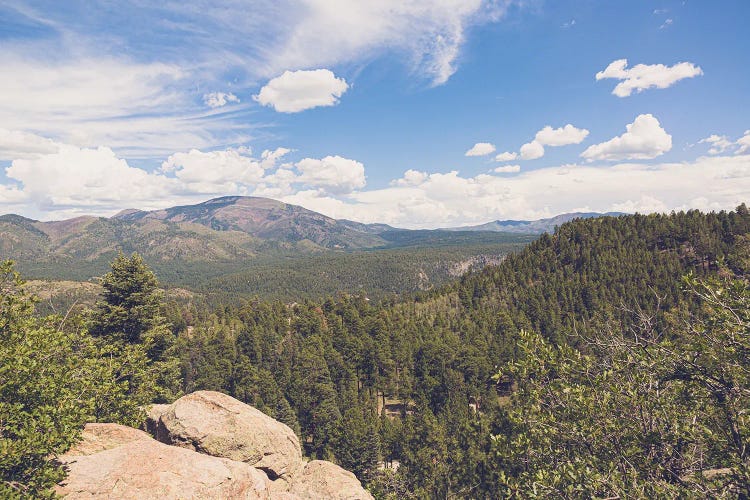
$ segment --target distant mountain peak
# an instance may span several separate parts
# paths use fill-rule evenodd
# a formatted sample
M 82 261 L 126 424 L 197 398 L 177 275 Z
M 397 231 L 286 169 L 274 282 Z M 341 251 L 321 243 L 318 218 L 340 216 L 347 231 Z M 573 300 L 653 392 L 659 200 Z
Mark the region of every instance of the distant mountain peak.
M 519 233 L 540 234 L 546 232 L 552 233 L 555 227 L 572 220 L 579 218 L 592 218 L 608 216 L 619 216 L 625 214 L 620 212 L 609 212 L 605 213 L 591 212 L 572 212 L 557 215 L 552 217 L 535 220 L 496 220 L 483 224 L 471 226 L 466 226 L 447 229 L 453 231 L 487 231 Z
M 111 217 L 113 219 L 118 219 L 136 213 L 141 212 L 141 210 L 133 208 L 127 208 L 129 209 L 124 209 L 119 212 Z

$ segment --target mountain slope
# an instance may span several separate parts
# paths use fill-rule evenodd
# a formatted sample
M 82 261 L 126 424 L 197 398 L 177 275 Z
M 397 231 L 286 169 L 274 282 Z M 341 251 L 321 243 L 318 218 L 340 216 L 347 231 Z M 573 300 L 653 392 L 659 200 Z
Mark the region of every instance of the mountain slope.
M 202 225 L 218 231 L 240 231 L 262 239 L 291 243 L 295 243 L 306 240 L 325 248 L 351 249 L 356 248 L 367 248 L 384 245 L 384 241 L 368 231 L 366 225 L 356 225 L 350 222 L 344 223 L 301 207 L 265 198 L 232 196 L 213 199 L 196 205 L 180 206 L 151 212 L 133 211 L 116 215 L 114 219 L 130 222 L 140 222 L 152 220 L 175 223 L 192 223 Z

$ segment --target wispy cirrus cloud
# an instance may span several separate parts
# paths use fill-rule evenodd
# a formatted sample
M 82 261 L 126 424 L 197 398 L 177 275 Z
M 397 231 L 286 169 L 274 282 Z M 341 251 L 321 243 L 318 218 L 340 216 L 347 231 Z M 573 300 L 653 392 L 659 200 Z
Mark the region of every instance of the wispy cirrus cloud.
M 326 71 L 335 66 L 360 67 L 382 56 L 394 56 L 418 79 L 435 85 L 444 84 L 456 70 L 467 32 L 476 25 L 499 21 L 513 0 L 429 0 L 425 1 L 373 0 L 342 2 L 331 0 L 198 0 L 191 2 L 123 2 L 116 4 L 71 0 L 61 9 L 45 0 L 9 0 L 5 6 L 8 13 L 3 53 L 0 57 L 0 124 L 9 129 L 37 133 L 83 147 L 107 146 L 132 158 L 156 158 L 175 151 L 243 144 L 253 138 L 253 130 L 264 125 L 247 111 L 256 106 L 250 96 L 285 112 L 335 103 L 347 87 L 333 87 L 322 97 L 301 95 L 310 90 L 272 87 L 288 72 L 313 70 Z M 33 39 L 12 35 L 31 29 L 36 33 Z

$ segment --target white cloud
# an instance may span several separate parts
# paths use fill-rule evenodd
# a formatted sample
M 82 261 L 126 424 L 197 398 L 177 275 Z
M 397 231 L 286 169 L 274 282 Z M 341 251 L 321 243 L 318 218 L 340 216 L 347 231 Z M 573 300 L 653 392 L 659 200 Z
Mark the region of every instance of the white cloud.
M 734 154 L 743 154 L 750 151 L 750 130 L 747 130 L 742 137 L 735 141 L 730 140 L 727 136 L 714 134 L 699 141 L 698 144 L 702 144 L 706 143 L 711 145 L 711 146 L 707 153 L 714 155 L 720 154 L 729 151 L 734 150 Z
M 493 171 L 496 173 L 515 173 L 520 172 L 521 168 L 520 165 L 503 165 L 505 166 L 500 166 L 496 167 Z
M 420 175 L 417 183 L 395 182 L 389 188 L 361 191 L 342 198 L 309 191 L 283 200 L 295 202 L 333 217 L 353 219 L 365 222 L 383 222 L 402 227 L 441 227 L 480 223 L 500 219 L 534 219 L 574 211 L 637 211 L 642 212 L 680 210 L 695 208 L 706 210 L 732 209 L 750 197 L 750 156 L 705 157 L 689 162 L 654 164 L 625 163 L 613 165 L 568 165 L 530 170 L 514 175 L 482 175 L 466 178 L 455 172 Z
M 281 75 L 271 80 L 260 90 L 259 94 L 253 97 L 256 101 L 265 106 L 272 106 L 277 112 L 294 113 L 322 106 L 332 106 L 338 103 L 340 97 L 349 87 L 344 78 L 338 78 L 329 69 L 319 69 L 315 70 L 286 71 Z
M 444 84 L 455 71 L 467 29 L 474 25 L 497 21 L 506 12 L 508 1 L 461 0 L 431 0 L 419 1 L 387 0 L 366 0 L 354 2 L 343 2 L 335 0 L 304 0 L 295 8 L 300 14 L 278 46 L 269 48 L 271 69 L 319 67 L 374 58 L 386 52 L 403 53 L 415 72 L 425 75 L 436 85 Z
M 544 146 L 552 146 L 554 147 L 580 143 L 588 136 L 589 131 L 585 129 L 579 129 L 569 123 L 563 127 L 554 129 L 550 126 L 546 126 L 535 134 L 535 140 L 536 142 Z
M 288 71 L 344 66 L 355 73 L 372 61 L 384 57 L 399 59 L 418 79 L 424 78 L 436 85 L 443 83 L 456 71 L 467 35 L 474 26 L 499 21 L 513 0 L 359 0 L 351 3 L 332 0 L 223 0 L 216 2 L 198 0 L 191 2 L 118 2 L 118 23 L 111 23 L 111 9 L 102 2 L 77 2 L 61 8 L 44 8 L 25 1 L 11 8 L 9 20 L 44 27 L 45 36 L 28 38 L 8 37 L 0 54 L 0 123 L 4 128 L 43 135 L 59 142 L 89 148 L 105 145 L 130 159 L 162 159 L 176 151 L 207 150 L 252 141 L 254 129 L 266 126 L 247 114 L 253 102 L 239 104 L 238 96 L 248 94 L 257 84 Z M 343 92 L 341 83 L 329 93 L 309 103 L 286 104 L 288 108 L 333 104 Z M 231 92 L 226 91 L 227 79 L 231 79 Z
M 19 183 L 18 189 L 22 191 L 30 204 L 36 205 L 47 217 L 64 215 L 71 216 L 80 213 L 100 214 L 128 206 L 153 206 L 156 200 L 168 200 L 172 202 L 180 199 L 178 182 L 158 174 L 151 174 L 141 169 L 129 166 L 125 160 L 118 158 L 111 149 L 104 147 L 93 149 L 61 144 L 57 152 L 29 158 L 14 160 L 6 170 L 6 175 Z
M 463 178 L 458 172 L 436 173 L 408 170 L 386 188 L 365 190 L 365 167 L 357 161 L 335 156 L 276 165 L 286 147 L 268 151 L 255 159 L 248 147 L 209 152 L 193 151 L 169 156 L 162 171 L 151 173 L 130 165 L 108 148 L 82 148 L 60 143 L 58 151 L 15 160 L 6 170 L 10 182 L 0 185 L 0 203 L 3 212 L 11 211 L 38 218 L 57 219 L 83 214 L 110 215 L 124 208 L 151 209 L 202 201 L 216 195 L 243 194 L 270 196 L 336 217 L 371 222 L 384 222 L 403 227 L 440 227 L 484 222 L 497 219 L 533 219 L 570 211 L 663 211 L 696 208 L 706 210 L 731 209 L 750 197 L 750 155 L 707 156 L 688 162 L 652 164 L 632 163 L 566 165 L 522 171 L 518 165 L 502 165 L 495 173 Z
M 275 165 L 278 160 L 285 156 L 293 150 L 287 148 L 279 147 L 274 150 L 264 150 L 261 156 L 262 160 L 261 164 L 262 164 L 264 168 L 269 168 Z
M 520 151 L 520 158 L 524 160 L 531 160 L 540 158 L 544 156 L 545 152 L 544 146 L 558 147 L 582 142 L 588 136 L 589 131 L 585 129 L 579 129 L 571 124 L 567 124 L 563 127 L 554 129 L 550 126 L 546 126 L 535 134 L 534 140 L 521 146 Z M 511 154 L 505 152 L 503 157 L 509 160 L 515 159 Z M 498 155 L 497 159 L 502 155 Z
M 750 129 L 744 132 L 744 136 L 739 139 L 736 143 L 739 147 L 736 152 L 738 154 L 743 154 L 750 150 Z
M 305 158 L 296 163 L 295 166 L 300 173 L 296 181 L 312 187 L 320 188 L 329 193 L 338 194 L 344 194 L 365 186 L 366 183 L 364 165 L 357 161 L 337 156 L 327 156 L 321 159 Z
M 403 178 L 392 181 L 390 185 L 401 186 L 414 186 L 422 183 L 429 176 L 426 172 L 409 169 L 404 173 Z
M 495 147 L 492 143 L 481 142 L 477 143 L 465 153 L 465 156 L 483 156 L 491 154 L 495 151 Z
M 721 136 L 714 134 L 710 136 L 699 141 L 699 144 L 706 143 L 712 145 L 708 152 L 714 155 L 722 153 L 734 145 L 726 136 Z
M 626 97 L 631 95 L 633 91 L 639 92 L 651 88 L 658 88 L 663 89 L 671 86 L 682 79 L 703 75 L 702 69 L 690 62 L 681 62 L 671 66 L 666 66 L 662 64 L 655 64 L 651 65 L 639 64 L 631 68 L 627 67 L 628 59 L 620 59 L 612 62 L 602 71 L 595 75 L 596 81 L 609 78 L 621 80 L 611 93 L 619 97 Z
M 636 117 L 633 123 L 626 125 L 626 133 L 602 143 L 593 145 L 586 149 L 580 156 L 590 161 L 597 160 L 652 159 L 672 150 L 672 137 L 661 126 L 658 120 L 652 114 L 643 114 Z
M 518 158 L 518 154 L 514 152 L 508 152 L 506 151 L 495 156 L 495 161 L 501 162 L 510 161 L 514 160 Z
M 5 160 L 34 157 L 40 154 L 47 154 L 59 151 L 59 144 L 47 138 L 31 133 L 20 131 L 0 128 L 0 159 Z
M 241 154 L 238 150 L 229 149 L 221 151 L 203 152 L 195 148 L 186 153 L 175 153 L 162 163 L 161 171 L 165 173 L 173 173 L 191 192 L 215 194 L 227 192 L 235 192 L 243 185 L 253 185 L 261 181 L 264 175 L 264 168 L 260 162 L 249 156 Z
M 129 60 L 106 57 L 54 61 L 27 57 L 10 52 L 0 53 L 0 124 L 10 130 L 40 134 L 57 142 L 92 148 L 105 145 L 131 158 L 161 157 L 177 150 L 186 150 L 192 147 L 205 148 L 217 143 L 235 143 L 249 140 L 246 125 L 211 119 L 211 112 L 196 109 L 189 87 L 191 73 L 174 64 L 133 62 Z
M 214 108 L 222 107 L 231 102 L 239 103 L 240 101 L 238 97 L 232 93 L 216 92 L 211 92 L 213 93 L 204 94 L 203 98 L 203 102 L 209 107 Z
M 520 151 L 520 158 L 524 160 L 531 160 L 540 158 L 544 156 L 545 152 L 543 145 L 536 141 L 532 141 L 521 146 Z
M 673 19 L 669 18 L 668 17 L 660 27 L 660 29 L 664 29 L 667 27 L 672 25 L 673 23 Z

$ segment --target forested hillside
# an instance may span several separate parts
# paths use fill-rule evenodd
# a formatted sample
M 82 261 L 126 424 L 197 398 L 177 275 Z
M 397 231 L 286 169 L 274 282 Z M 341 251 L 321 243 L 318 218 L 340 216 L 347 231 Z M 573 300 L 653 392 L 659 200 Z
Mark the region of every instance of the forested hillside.
M 310 457 L 330 459 L 355 472 L 377 498 L 625 497 L 742 497 L 750 493 L 747 441 L 750 433 L 746 410 L 750 402 L 750 297 L 746 275 L 750 266 L 750 215 L 744 205 L 732 212 L 606 217 L 569 222 L 498 264 L 413 298 L 377 303 L 357 294 L 291 303 L 254 300 L 237 306 L 197 307 L 162 298 L 160 312 L 154 311 L 154 296 L 127 295 L 135 283 L 155 287 L 139 258 L 119 257 L 105 281 L 108 292 L 84 325 L 98 339 L 116 339 L 143 357 L 142 368 L 157 374 L 155 387 L 136 384 L 138 398 L 169 399 L 178 391 L 220 390 L 256 407 L 296 429 Z M 106 412 L 133 418 L 118 395 Z
M 750 218 L 743 206 L 736 212 L 705 215 L 695 211 L 670 215 L 608 217 L 570 222 L 497 266 L 467 277 L 448 287 L 405 302 L 374 306 L 358 296 L 289 305 L 259 302 L 194 317 L 192 335 L 182 339 L 181 348 L 186 389 L 206 388 L 223 390 L 263 408 L 277 418 L 298 426 L 312 456 L 337 457 L 383 495 L 450 496 L 494 497 L 511 483 L 494 436 L 512 432 L 507 399 L 522 376 L 512 371 L 493 378 L 503 366 L 522 357 L 526 340 L 521 331 L 539 332 L 541 342 L 576 347 L 589 354 L 595 350 L 589 340 L 614 338 L 647 327 L 667 338 L 679 338 L 695 316 L 700 317 L 704 303 L 698 295 L 687 291 L 683 276 L 746 276 Z M 378 459 L 401 464 L 397 471 L 377 472 Z

